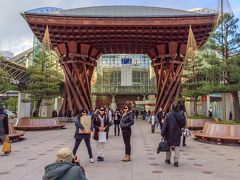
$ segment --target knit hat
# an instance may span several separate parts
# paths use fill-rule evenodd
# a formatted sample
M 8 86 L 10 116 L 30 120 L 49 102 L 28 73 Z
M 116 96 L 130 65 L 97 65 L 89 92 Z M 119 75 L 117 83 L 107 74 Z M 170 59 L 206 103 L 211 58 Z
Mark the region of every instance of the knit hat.
M 72 149 L 67 148 L 64 148 L 60 149 L 57 153 L 57 162 L 61 162 L 63 161 L 71 163 L 73 159 L 73 154 L 71 150 Z

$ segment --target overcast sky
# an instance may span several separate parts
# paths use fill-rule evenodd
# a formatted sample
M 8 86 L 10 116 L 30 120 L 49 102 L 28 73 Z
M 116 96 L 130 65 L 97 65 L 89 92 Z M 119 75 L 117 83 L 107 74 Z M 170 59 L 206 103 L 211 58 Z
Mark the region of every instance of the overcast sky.
M 25 20 L 21 17 L 20 12 L 41 7 L 58 7 L 64 9 L 83 7 L 91 6 L 112 5 L 130 5 L 151 6 L 164 7 L 180 9 L 186 10 L 200 7 L 205 8 L 218 9 L 218 0 L 0 0 L 0 50 L 10 50 L 15 53 L 15 55 L 31 47 L 32 47 L 33 35 Z M 240 0 L 230 0 L 231 7 L 234 13 L 237 17 L 240 17 Z

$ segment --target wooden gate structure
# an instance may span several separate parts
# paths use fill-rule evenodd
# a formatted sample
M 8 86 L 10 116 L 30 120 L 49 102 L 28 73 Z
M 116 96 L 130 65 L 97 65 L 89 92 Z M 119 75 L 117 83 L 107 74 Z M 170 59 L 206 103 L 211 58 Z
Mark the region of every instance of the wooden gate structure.
M 57 10 L 53 12 L 39 9 L 35 11 L 27 11 L 22 14 L 32 31 L 41 42 L 48 26 L 50 39 L 53 47 L 61 59 L 60 62 L 65 74 L 65 84 L 64 99 L 62 107 L 62 114 L 66 114 L 70 109 L 75 115 L 83 108 L 92 110 L 90 95 L 91 91 L 91 86 L 90 82 L 96 62 L 102 54 L 146 54 L 150 57 L 156 76 L 158 93 L 156 92 L 157 97 L 156 110 L 159 110 L 160 107 L 165 110 L 169 109 L 170 105 L 178 95 L 180 91 L 181 77 L 186 50 L 190 26 L 191 26 L 198 47 L 202 46 L 207 40 L 216 22 L 217 14 L 199 14 L 195 12 L 164 8 L 155 7 L 133 6 L 102 6 L 98 7 L 90 7 L 66 10 Z

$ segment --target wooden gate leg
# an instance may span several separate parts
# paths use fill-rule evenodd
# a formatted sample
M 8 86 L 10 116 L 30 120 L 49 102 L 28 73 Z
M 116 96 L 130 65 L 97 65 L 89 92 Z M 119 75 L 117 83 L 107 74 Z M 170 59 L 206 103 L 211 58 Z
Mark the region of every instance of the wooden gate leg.
M 55 50 L 61 59 L 60 62 L 65 76 L 64 99 L 61 110 L 62 115 L 66 115 L 70 110 L 74 116 L 75 115 L 79 114 L 82 109 L 87 109 L 88 111 L 92 111 L 91 96 L 90 97 L 91 91 L 91 79 L 93 74 L 94 68 L 96 65 L 96 60 L 101 56 L 101 52 L 94 48 L 86 44 L 77 43 L 77 42 L 72 41 L 66 43 L 58 44 L 55 49 Z
M 180 92 L 181 76 L 183 68 L 183 63 L 179 61 L 170 61 L 169 64 L 165 62 L 161 62 L 158 66 L 154 66 L 157 82 L 157 89 L 158 91 L 156 103 L 156 111 L 158 111 L 161 107 L 165 112 L 169 110 L 171 105 L 175 100 L 175 99 L 179 94 Z

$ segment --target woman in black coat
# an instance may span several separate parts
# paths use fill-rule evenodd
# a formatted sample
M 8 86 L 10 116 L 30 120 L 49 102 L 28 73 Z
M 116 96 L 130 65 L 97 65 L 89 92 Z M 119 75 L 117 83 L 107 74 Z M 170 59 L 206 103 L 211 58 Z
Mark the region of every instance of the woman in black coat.
M 73 151 L 74 156 L 75 156 L 78 148 L 82 140 L 84 140 L 87 147 L 88 152 L 90 161 L 90 163 L 92 163 L 94 162 L 92 152 L 90 141 L 91 135 L 92 129 L 93 131 L 93 126 L 91 118 L 88 116 L 87 115 L 88 113 L 86 109 L 83 109 L 81 112 L 81 114 L 77 119 L 75 123 L 76 129 L 74 137 L 75 139 L 75 143 Z M 90 129 L 85 129 L 81 121 L 82 121 L 83 118 L 85 118 L 89 120 L 91 124 Z
M 97 160 L 100 161 L 104 161 L 104 150 L 106 142 L 100 142 L 99 139 L 99 133 L 101 132 L 105 132 L 106 134 L 106 139 L 108 139 L 108 135 L 110 123 L 105 111 L 104 107 L 100 108 L 98 113 L 94 115 L 93 122 L 94 127 L 95 129 L 94 133 L 94 137 L 93 137 L 96 143 L 96 147 L 98 155 Z
M 134 113 L 132 111 L 130 106 L 125 105 L 123 109 L 123 112 L 120 126 L 122 131 L 122 134 L 125 146 L 125 156 L 122 160 L 122 161 L 127 162 L 127 161 L 131 161 L 131 145 L 130 141 L 131 137 L 131 127 L 134 123 Z

